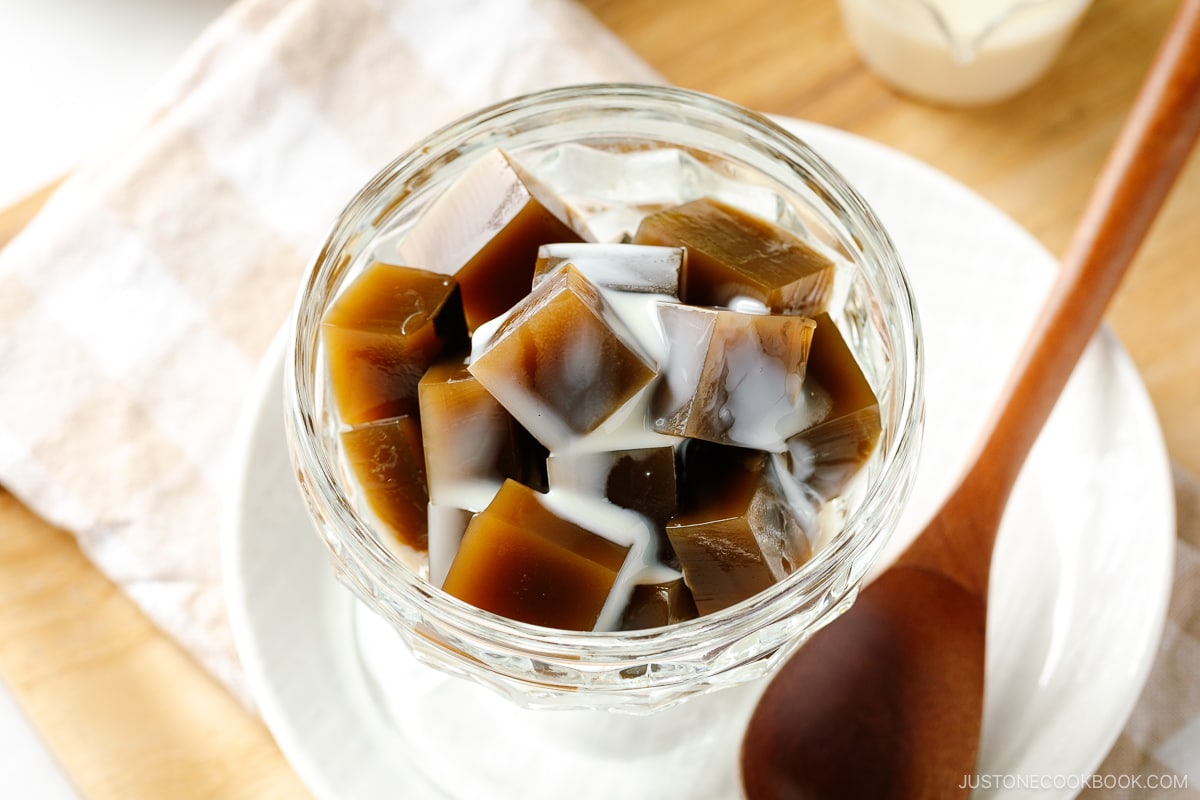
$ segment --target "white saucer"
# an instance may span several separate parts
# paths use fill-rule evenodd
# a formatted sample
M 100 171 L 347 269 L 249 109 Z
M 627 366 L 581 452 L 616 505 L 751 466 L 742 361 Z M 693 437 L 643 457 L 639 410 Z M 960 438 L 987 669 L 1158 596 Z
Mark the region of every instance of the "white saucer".
M 1092 343 L 1022 473 L 998 540 L 990 607 L 984 728 L 978 772 L 1062 787 L 1035 793 L 1038 798 L 1071 797 L 1073 782 L 1095 770 L 1119 733 L 1151 667 L 1165 616 L 1172 572 L 1174 508 L 1168 462 L 1156 418 L 1138 376 L 1116 339 L 1106 329 Z M 492 735 L 482 723 L 514 712 L 478 687 L 431 673 L 397 652 L 362 652 L 363 640 L 389 648 L 377 630 L 364 640 L 354 630 L 365 621 L 348 592 L 337 584 L 305 512 L 286 453 L 282 417 L 282 342 L 277 342 L 264 362 L 242 417 L 236 442 L 236 480 L 225 512 L 223 536 L 229 604 L 240 655 L 265 720 L 301 777 L 321 800 L 438 797 L 467 792 L 486 778 L 489 797 L 533 796 L 522 735 Z M 922 524 L 961 467 L 1050 283 L 1056 262 L 1034 239 L 976 195 L 925 165 L 866 140 L 812 124 L 781 119 L 857 185 L 890 231 L 911 274 L 924 324 L 928 372 L 924 456 L 914 496 L 888 554 L 896 553 Z M 721 700 L 686 704 L 674 719 L 699 740 L 689 769 L 710 772 L 708 797 L 736 797 L 736 746 L 756 686 Z M 433 753 L 406 722 L 406 702 L 413 716 L 441 713 L 464 731 L 462 754 Z M 612 753 L 595 748 L 579 757 L 585 779 L 607 791 L 623 778 Z M 455 765 L 462 774 L 437 789 L 422 776 L 431 757 Z M 1036 795 L 1003 788 L 976 792 L 975 797 L 1015 798 Z M 589 794 L 572 784 L 555 793 L 581 800 Z M 380 659 L 391 659 L 397 671 L 381 678 Z M 551 728 L 565 719 L 549 711 Z M 636 736 L 637 721 L 621 722 Z

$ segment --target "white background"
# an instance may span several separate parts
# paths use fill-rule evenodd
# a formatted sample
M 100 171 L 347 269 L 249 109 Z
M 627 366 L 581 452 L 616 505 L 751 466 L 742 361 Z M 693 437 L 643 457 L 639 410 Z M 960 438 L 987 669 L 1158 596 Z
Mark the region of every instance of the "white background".
M 86 154 L 101 146 L 132 124 L 155 82 L 210 20 L 228 5 L 230 0 L 0 0 L 0 209 L 69 171 Z

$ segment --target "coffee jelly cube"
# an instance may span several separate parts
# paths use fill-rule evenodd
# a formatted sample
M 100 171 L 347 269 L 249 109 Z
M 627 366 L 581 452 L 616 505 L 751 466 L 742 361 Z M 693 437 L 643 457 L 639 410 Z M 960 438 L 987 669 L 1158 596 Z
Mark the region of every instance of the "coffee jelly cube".
M 519 621 L 552 628 L 587 631 L 595 626 L 629 550 L 554 513 L 541 502 L 541 495 L 512 480 L 505 482 L 490 505 L 471 519 L 443 585 L 444 591 L 479 608 Z
M 421 378 L 418 388 L 429 492 L 433 503 L 479 512 L 487 505 L 507 477 L 541 491 L 546 491 L 546 451 L 479 382 L 468 370 L 463 359 L 435 364 Z
M 484 156 L 466 170 L 438 201 L 434 203 L 397 247 L 405 262 L 442 274 L 453 275 L 462 288 L 466 321 L 471 331 L 510 308 L 528 292 L 539 246 L 549 243 L 583 241 L 569 223 L 565 204 L 548 189 L 529 175 L 504 153 L 497 149 Z
M 638 244 L 685 247 L 687 254 L 681 284 L 681 299 L 686 303 L 703 306 L 728 306 L 738 299 L 757 300 L 776 313 L 812 314 L 823 310 L 829 299 L 835 269 L 832 261 L 792 233 L 772 223 L 711 198 L 703 198 L 647 216 L 641 223 L 633 239 Z
M 681 491 L 681 511 L 665 528 L 699 612 L 705 615 L 736 604 L 765 589 L 795 570 L 811 556 L 811 546 L 798 511 L 790 501 L 767 453 L 694 441 L 686 443 L 682 455 L 684 485 Z
M 534 288 L 569 264 L 599 288 L 637 347 L 652 363 L 659 364 L 665 356 L 666 346 L 658 316 L 658 302 L 677 302 L 680 271 L 686 257 L 684 249 L 628 244 L 603 244 L 584 243 L 547 245 L 540 249 L 534 280 Z
M 552 490 L 567 490 L 605 499 L 614 505 L 640 513 L 651 521 L 658 561 L 672 565 L 675 560 L 664 530 L 665 524 L 677 511 L 676 461 L 674 446 L 657 447 L 597 452 L 575 452 L 550 456 L 547 462 L 548 479 Z
M 650 584 L 639 584 L 633 588 L 629 602 L 622 614 L 618 630 L 631 631 L 663 626 L 696 618 L 699 614 L 691 593 L 681 577 L 673 580 Z
M 602 288 L 623 292 L 659 294 L 678 299 L 680 275 L 684 258 L 683 248 L 625 244 L 578 243 L 545 244 L 539 249 L 533 279 L 534 288 L 565 264 L 570 263 L 592 282 Z
M 805 481 L 819 496 L 828 499 L 838 495 L 871 455 L 878 443 L 881 432 L 881 419 L 878 401 L 855 357 L 835 323 L 825 313 L 814 317 L 816 325 L 810 349 L 805 387 L 806 401 L 814 408 L 822 411 L 819 422 L 786 440 L 788 469 L 796 479 Z
M 492 334 L 487 329 L 477 332 L 470 372 L 523 426 L 552 451 L 577 435 L 586 434 L 598 426 L 655 377 L 654 368 L 640 352 L 600 291 L 569 264 L 543 283 L 518 304 Z
M 427 547 L 427 507 L 428 499 L 420 423 L 414 416 L 403 416 L 369 423 L 347 429 L 339 434 L 346 461 L 368 506 L 391 530 L 399 542 L 417 551 L 425 551 Z
M 657 308 L 659 301 L 676 301 L 681 267 L 685 257 L 683 249 L 626 244 L 577 243 L 546 245 L 540 249 L 534 279 L 534 287 L 566 265 L 570 265 L 597 286 L 627 330 L 634 338 L 634 343 L 653 363 L 659 363 L 665 355 L 666 345 L 662 335 Z
M 417 413 L 417 384 L 427 367 L 445 351 L 464 351 L 468 343 L 459 290 L 453 279 L 421 270 L 375 262 L 344 290 L 322 319 L 322 331 L 332 395 L 341 422 L 350 425 Z
M 803 412 L 799 405 L 814 322 L 799 316 L 751 314 L 724 309 L 711 309 L 665 303 L 658 306 L 668 346 L 663 380 L 657 387 L 649 405 L 655 429 L 663 433 L 768 450 L 783 450 L 783 440 L 795 430 Z
M 677 507 L 674 447 L 669 446 L 651 448 L 551 455 L 547 463 L 548 476 L 551 487 L 576 491 L 604 498 L 615 505 L 638 512 L 661 525 L 676 513 Z

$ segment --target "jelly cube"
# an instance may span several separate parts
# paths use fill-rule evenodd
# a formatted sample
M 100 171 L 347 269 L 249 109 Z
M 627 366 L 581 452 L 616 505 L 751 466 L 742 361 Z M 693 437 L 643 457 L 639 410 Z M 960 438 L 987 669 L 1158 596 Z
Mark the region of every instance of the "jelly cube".
M 348 429 L 339 434 L 346 461 L 362 492 L 367 505 L 391 530 L 399 542 L 417 551 L 425 551 L 427 547 L 427 507 L 428 499 L 420 423 L 414 416 L 404 416 L 370 423 Z
M 427 367 L 445 351 L 465 351 L 468 342 L 459 289 L 452 279 L 421 270 L 375 262 L 353 281 L 334 302 L 322 319 L 322 332 L 331 390 L 341 423 L 352 425 L 417 413 L 417 384 Z
M 651 584 L 639 584 L 633 588 L 629 602 L 622 614 L 618 630 L 631 631 L 663 626 L 696 618 L 699 614 L 691 593 L 682 578 Z
M 546 245 L 540 249 L 534 277 L 534 287 L 568 263 L 600 289 L 602 294 L 633 339 L 633 343 L 652 361 L 657 363 L 665 356 L 666 342 L 662 334 L 657 308 L 660 301 L 677 301 L 680 271 L 685 257 L 683 249 L 627 244 L 571 243 Z
M 805 390 L 810 406 L 823 410 L 820 422 L 787 439 L 787 468 L 796 479 L 804 481 L 821 497 L 828 499 L 840 494 L 849 481 L 869 458 L 877 445 L 881 432 L 881 419 L 878 401 L 842 334 L 826 313 L 814 317 L 816 326 L 810 349 Z
M 745 600 L 791 573 L 811 557 L 811 546 L 799 512 L 789 500 L 787 487 L 782 484 L 767 453 L 689 440 L 682 453 L 684 483 L 681 492 L 681 511 L 665 528 L 699 612 L 709 614 Z
M 522 622 L 554 628 L 587 631 L 595 626 L 629 550 L 555 514 L 541 502 L 539 493 L 511 480 L 505 482 L 490 505 L 471 519 L 443 585 L 444 591 L 479 608 Z
M 810 342 L 815 324 L 806 317 L 756 314 L 662 303 L 658 306 L 668 346 L 663 374 L 649 405 L 655 429 L 664 433 L 781 452 L 785 438 L 796 431 L 805 414 L 800 400 Z
M 468 370 L 463 360 L 436 363 L 423 375 L 418 387 L 421 420 L 430 498 L 433 503 L 479 512 L 487 505 L 507 477 L 541 491 L 547 490 L 546 465 L 547 452 L 480 383 Z
M 432 206 L 397 246 L 403 260 L 431 271 L 454 276 L 462 288 L 465 317 L 470 330 L 508 310 L 528 292 L 539 246 L 554 242 L 577 242 L 583 240 L 570 225 L 565 205 L 550 190 L 529 175 L 504 153 L 497 149 L 476 160 Z
M 711 198 L 702 198 L 647 216 L 640 225 L 632 241 L 639 244 L 685 247 L 687 252 L 681 283 L 681 301 L 698 306 L 729 306 L 743 297 L 761 302 L 773 313 L 811 314 L 825 309 L 833 284 L 834 262 L 786 229 Z
M 553 455 L 547 461 L 548 480 L 552 489 L 567 490 L 591 497 L 601 497 L 614 505 L 640 513 L 652 523 L 654 546 L 659 562 L 673 564 L 675 559 L 664 529 L 665 523 L 677 512 L 677 496 L 674 446 L 657 447 L 595 452 L 575 452 Z
M 638 512 L 661 525 L 677 512 L 674 447 L 665 446 L 652 448 L 552 455 L 546 462 L 550 487 L 572 490 L 604 498 L 615 505 Z
M 677 299 L 680 275 L 685 252 L 682 248 L 627 244 L 561 243 L 544 245 L 539 250 L 533 278 L 534 288 L 564 264 L 570 263 L 592 282 L 605 289 L 625 292 L 659 294 Z
M 719 611 L 744 600 L 773 585 L 775 581 L 753 536 L 741 519 L 734 518 L 727 520 L 711 520 L 696 524 L 679 523 L 668 526 L 667 531 L 684 571 L 685 579 L 699 613 L 703 615 Z
M 569 264 L 532 291 L 492 332 L 488 326 L 476 333 L 470 372 L 523 426 L 552 451 L 570 441 L 572 436 L 591 432 L 655 377 L 655 369 L 638 350 L 598 289 Z

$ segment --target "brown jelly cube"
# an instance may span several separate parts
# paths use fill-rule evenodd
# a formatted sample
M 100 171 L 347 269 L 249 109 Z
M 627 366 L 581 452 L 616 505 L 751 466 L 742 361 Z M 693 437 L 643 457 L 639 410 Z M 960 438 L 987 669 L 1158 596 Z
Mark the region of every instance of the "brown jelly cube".
M 699 614 L 691 593 L 681 577 L 675 580 L 651 584 L 639 584 L 633 588 L 629 602 L 622 614 L 618 629 L 628 631 L 659 627 L 696 618 Z
M 641 513 L 661 526 L 677 512 L 677 498 L 674 448 L 670 446 L 656 447 L 588 453 L 570 453 L 551 456 L 547 463 L 549 483 L 552 487 L 577 491 L 604 498 L 615 505 Z
M 761 449 L 782 450 L 784 439 L 796 430 L 803 410 L 798 407 L 814 323 L 805 317 L 757 314 L 663 303 L 658 307 L 668 345 L 663 381 L 657 385 L 649 406 L 655 429 L 663 433 Z
M 682 567 L 696 606 L 700 614 L 714 613 L 744 600 L 771 586 L 775 581 L 752 531 L 742 517 L 731 517 L 726 519 L 713 519 L 695 523 L 674 522 L 667 526 L 667 533 Z
M 498 401 L 542 443 L 552 450 L 578 435 L 592 431 L 655 377 L 654 368 L 631 342 L 632 338 L 596 287 L 568 264 L 530 293 L 484 342 L 478 342 L 469 370 Z
M 771 312 L 809 314 L 825 309 L 833 283 L 834 265 L 831 260 L 790 232 L 772 223 L 711 198 L 703 198 L 646 216 L 633 238 L 634 243 L 686 247 L 687 256 L 682 276 L 681 299 L 686 303 L 703 306 L 729 306 L 735 299 L 746 298 L 762 302 Z
M 479 158 L 431 207 L 399 244 L 399 252 L 405 262 L 439 273 L 454 276 L 462 288 L 466 321 L 471 331 L 510 308 L 528 292 L 539 246 L 554 242 L 577 242 L 583 239 L 568 225 L 568 214 L 562 201 L 543 185 L 531 177 L 499 149 Z
M 571 264 L 596 285 L 608 289 L 625 292 L 659 294 L 677 298 L 681 271 L 685 252 L 682 248 L 627 244 L 577 243 L 546 244 L 539 249 L 533 279 L 534 288 L 565 264 Z
M 794 477 L 807 482 L 818 495 L 826 499 L 836 496 L 869 458 L 877 445 L 881 432 L 881 420 L 878 400 L 840 331 L 826 313 L 815 317 L 816 328 L 810 349 L 805 390 L 808 404 L 823 411 L 820 422 L 788 439 L 788 468 Z
M 650 362 L 658 364 L 666 353 L 658 315 L 658 302 L 677 302 L 680 273 L 686 252 L 681 248 L 626 244 L 566 243 L 546 245 L 540 248 L 533 286 L 536 290 L 542 282 L 569 265 L 599 289 L 628 333 L 633 337 L 631 341 Z
M 427 547 L 427 508 L 428 499 L 420 423 L 414 416 L 404 416 L 370 423 L 344 430 L 340 436 L 347 463 L 368 506 L 393 532 L 398 541 L 417 551 L 425 551 Z
M 421 420 L 430 497 L 434 503 L 477 511 L 485 507 L 507 477 L 542 491 L 547 488 L 546 469 L 547 452 L 480 383 L 468 370 L 463 360 L 435 364 L 422 377 L 418 386 Z
M 704 615 L 731 606 L 762 591 L 803 564 L 811 556 L 811 546 L 800 519 L 774 469 L 771 459 L 766 453 L 690 440 L 684 447 L 682 455 L 684 484 L 681 490 L 681 511 L 665 528 L 699 612 Z
M 614 505 L 640 513 L 650 520 L 656 551 L 652 551 L 660 562 L 674 567 L 677 563 L 664 529 L 667 522 L 677 511 L 676 457 L 673 446 L 654 447 L 594 452 L 574 452 L 549 456 L 547 470 L 550 486 L 557 490 L 568 490 L 594 497 L 602 497 Z
M 417 412 L 417 384 L 427 367 L 446 350 L 465 350 L 467 343 L 460 293 L 454 281 L 444 276 L 405 267 L 375 262 L 353 281 L 334 302 L 322 319 L 322 334 L 332 393 L 341 423 L 353 425 Z
M 586 631 L 594 628 L 628 552 L 629 548 L 615 543 L 555 514 L 540 501 L 541 495 L 515 481 L 506 481 L 490 505 L 472 518 L 442 586 L 446 592 L 477 607 L 514 620 L 554 628 Z

